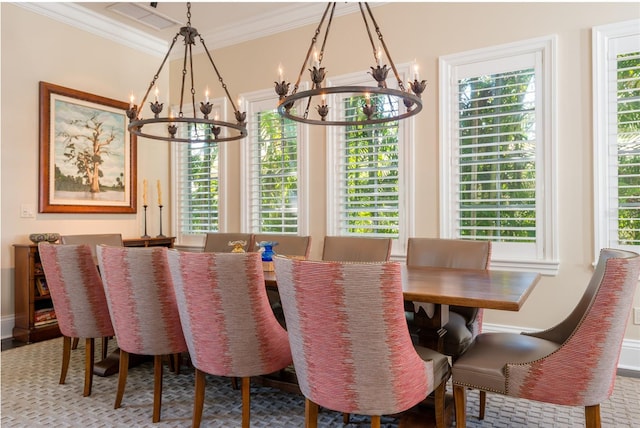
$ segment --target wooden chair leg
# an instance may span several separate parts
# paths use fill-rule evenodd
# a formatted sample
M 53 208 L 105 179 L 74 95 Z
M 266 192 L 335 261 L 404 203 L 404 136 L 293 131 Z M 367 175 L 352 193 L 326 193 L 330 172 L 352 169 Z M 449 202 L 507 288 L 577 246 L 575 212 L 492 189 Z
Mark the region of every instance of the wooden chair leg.
M 456 428 L 466 428 L 466 388 L 458 385 L 454 385 L 453 389 L 456 419 Z
M 78 346 L 79 342 L 79 338 L 75 337 L 77 338 L 73 338 L 73 342 L 71 348 L 72 350 L 76 350 Z
M 64 335 L 63 340 L 63 346 L 62 363 L 59 384 L 64 384 L 65 382 L 70 360 L 71 346 L 72 348 L 71 342 L 71 338 Z
M 192 428 L 199 428 L 201 423 L 202 417 L 203 407 L 205 396 L 206 374 L 202 371 L 196 368 L 195 371 L 195 394 L 193 411 L 192 422 Z
M 109 337 L 105 337 L 102 337 L 102 350 L 101 359 L 104 360 L 107 358 L 108 352 L 108 345 Z
M 156 423 L 160 421 L 161 407 L 162 392 L 162 388 L 163 376 L 162 377 L 163 370 L 162 355 L 155 355 L 154 358 L 154 392 L 153 411 L 152 422 Z
M 371 428 L 380 428 L 381 424 L 381 416 L 379 415 L 374 415 L 372 416 L 371 417 Z
M 231 379 L 231 383 L 232 389 L 237 390 L 239 389 L 238 385 L 238 381 L 237 377 L 232 377 Z
M 483 420 L 485 416 L 486 398 L 486 391 L 479 391 L 479 420 Z
M 243 377 L 241 386 L 242 402 L 242 428 L 250 428 L 250 377 Z
M 585 428 L 601 428 L 600 406 L 599 404 L 591 406 L 585 406 Z
M 343 424 L 345 424 L 345 425 L 350 423 L 350 413 L 344 413 L 343 411 Z
M 121 349 L 120 348 L 119 366 L 119 370 L 117 390 L 115 403 L 114 405 L 114 409 L 120 408 L 126 384 L 127 374 L 128 376 L 129 358 L 129 354 Z
M 85 338 L 85 376 L 84 389 L 83 396 L 88 396 L 91 394 L 93 375 L 93 369 L 95 353 L 95 338 Z
M 305 428 L 317 428 L 318 409 L 318 405 L 310 400 L 305 398 Z
M 446 410 L 445 412 L 446 400 L 446 379 L 436 388 L 434 392 L 435 406 L 435 420 L 437 428 L 445 428 L 445 418 Z

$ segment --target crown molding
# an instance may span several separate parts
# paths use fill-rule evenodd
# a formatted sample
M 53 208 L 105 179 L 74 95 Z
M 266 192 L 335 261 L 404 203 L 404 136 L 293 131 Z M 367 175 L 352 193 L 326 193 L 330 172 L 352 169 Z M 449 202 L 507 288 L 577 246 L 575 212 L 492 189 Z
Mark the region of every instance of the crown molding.
M 104 38 L 157 57 L 162 57 L 167 54 L 168 42 L 152 36 L 146 33 L 94 12 L 86 8 L 73 3 L 55 2 L 38 3 L 28 2 L 17 2 L 13 4 L 33 12 Z
M 162 40 L 149 34 L 73 3 L 61 2 L 14 2 L 13 4 L 23 8 L 123 45 L 157 57 L 163 57 L 166 53 L 169 45 L 169 41 Z M 326 6 L 326 3 L 307 2 L 291 4 L 287 7 L 281 8 L 254 18 L 248 18 L 238 23 L 220 26 L 214 30 L 201 34 L 206 43 L 209 50 L 217 49 L 283 32 L 308 25 L 318 23 Z M 358 5 L 354 3 L 345 3 L 336 8 L 334 16 L 343 16 L 359 11 Z M 205 52 L 200 43 L 193 48 L 194 53 Z M 371 9 L 387 3 L 385 2 L 370 3 Z M 176 52 L 171 55 L 170 59 L 181 57 L 181 52 Z M 238 7 L 242 7 L 242 3 L 238 3 Z

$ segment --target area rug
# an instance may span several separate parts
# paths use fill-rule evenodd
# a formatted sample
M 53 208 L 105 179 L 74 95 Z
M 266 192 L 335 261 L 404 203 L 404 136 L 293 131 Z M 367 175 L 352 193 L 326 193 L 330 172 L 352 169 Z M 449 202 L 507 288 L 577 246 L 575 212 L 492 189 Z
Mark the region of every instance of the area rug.
M 84 348 L 82 341 L 77 350 L 73 351 L 67 381 L 63 386 L 58 384 L 63 339 L 59 338 L 4 351 L 0 354 L 1 370 L 1 413 L 0 423 L 3 428 L 24 427 L 189 427 L 191 423 L 194 378 L 192 369 L 183 366 L 179 376 L 165 369 L 161 422 L 151 424 L 153 393 L 153 369 L 151 361 L 130 369 L 121 409 L 113 409 L 117 380 L 117 376 L 103 377 L 95 376 L 91 397 L 82 397 Z M 581 427 L 584 423 L 583 409 L 561 406 L 545 405 L 525 400 L 516 400 L 496 395 L 488 395 L 486 416 L 484 421 L 477 420 L 478 396 L 476 390 L 468 393 L 468 427 Z M 254 384 L 251 391 L 251 427 L 304 427 L 304 400 L 300 395 Z M 241 418 L 241 392 L 233 389 L 228 378 L 208 376 L 202 427 L 239 427 Z M 618 376 L 612 398 L 601 406 L 603 427 L 631 427 L 640 424 L 640 379 Z M 322 427 L 343 427 L 342 414 L 321 408 L 318 425 Z M 400 422 L 398 418 L 384 417 L 383 424 L 384 428 L 398 427 Z M 368 426 L 368 418 L 355 416 L 349 427 Z

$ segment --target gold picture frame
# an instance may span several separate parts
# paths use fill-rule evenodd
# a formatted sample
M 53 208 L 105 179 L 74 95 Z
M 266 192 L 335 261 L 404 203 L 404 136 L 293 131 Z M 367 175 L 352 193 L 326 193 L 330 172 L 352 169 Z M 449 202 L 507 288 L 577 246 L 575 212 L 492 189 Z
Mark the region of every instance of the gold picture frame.
M 128 103 L 40 81 L 39 91 L 40 106 L 39 213 L 137 213 L 136 175 L 137 156 L 136 136 L 128 132 L 126 111 Z

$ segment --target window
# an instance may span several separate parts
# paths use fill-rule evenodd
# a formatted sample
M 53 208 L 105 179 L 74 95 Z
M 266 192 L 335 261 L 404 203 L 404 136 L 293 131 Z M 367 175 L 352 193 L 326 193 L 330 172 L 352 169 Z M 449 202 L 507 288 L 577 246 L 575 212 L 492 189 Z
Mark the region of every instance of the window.
M 442 179 L 441 192 L 441 236 L 447 238 L 490 240 L 493 244 L 492 266 L 531 269 L 551 274 L 557 273 L 556 215 L 554 165 L 554 74 L 553 54 L 555 39 L 551 37 L 442 57 L 440 61 L 441 111 L 440 138 Z
M 224 168 L 224 149 L 217 143 L 195 143 L 173 142 L 172 147 L 172 181 L 175 185 L 172 199 L 175 203 L 175 212 L 173 228 L 176 232 L 178 243 L 185 246 L 202 246 L 204 237 L 207 232 L 224 231 L 224 180 L 222 172 Z M 214 109 L 211 114 L 224 117 L 224 100 L 218 99 L 212 102 Z M 190 132 L 205 132 L 204 129 L 191 129 Z M 184 111 L 185 116 L 193 113 Z
M 303 175 L 306 161 L 301 145 L 304 135 L 302 128 L 297 122 L 281 117 L 277 111 L 277 98 L 272 89 L 246 95 L 248 118 L 248 136 L 243 143 L 244 187 L 247 196 L 244 200 L 243 218 L 245 222 L 245 230 L 255 233 L 307 234 L 304 179 Z
M 412 176 L 411 165 L 412 136 L 413 118 L 383 124 L 328 127 L 328 216 L 327 235 L 350 236 L 391 237 L 394 241 L 392 252 L 396 255 L 404 254 L 406 239 L 410 236 L 412 224 L 412 209 L 407 208 L 411 200 L 413 186 L 408 178 Z M 330 115 L 338 120 L 348 120 L 365 101 L 363 96 L 341 97 L 337 94 L 327 100 L 331 107 Z M 330 85 L 371 85 L 371 79 L 364 72 L 331 80 Z M 390 104 L 388 97 L 381 97 L 375 102 L 391 112 L 398 110 L 397 102 Z M 398 67 L 401 78 L 405 79 L 409 66 Z
M 595 255 L 596 261 L 601 248 L 608 247 L 637 251 L 640 247 L 640 29 L 640 20 L 626 22 L 596 27 L 593 32 L 594 116 L 594 177 L 595 199 Z

